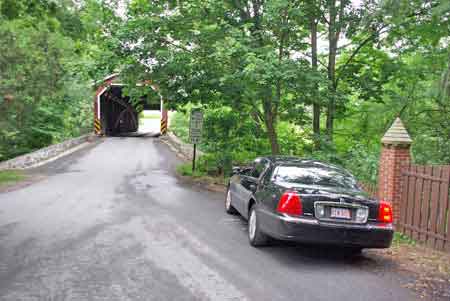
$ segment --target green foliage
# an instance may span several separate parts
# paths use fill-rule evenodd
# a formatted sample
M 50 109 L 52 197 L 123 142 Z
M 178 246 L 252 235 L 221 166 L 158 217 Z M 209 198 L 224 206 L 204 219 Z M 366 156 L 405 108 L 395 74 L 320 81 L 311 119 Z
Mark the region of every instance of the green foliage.
M 197 178 L 205 176 L 207 174 L 203 171 L 198 169 L 197 168 L 193 174 L 192 169 L 192 163 L 188 162 L 189 163 L 184 163 L 177 166 L 176 169 L 177 173 L 183 176 L 187 176 Z
M 161 117 L 159 113 L 147 113 L 146 111 L 142 111 L 139 115 L 139 119 L 141 120 L 142 119 L 160 119 Z
M 403 244 L 414 245 L 416 244 L 416 241 L 411 238 L 410 237 L 399 232 L 395 232 L 394 235 L 394 237 L 392 243 L 394 245 L 399 245 Z
M 260 10 L 257 17 L 252 17 L 250 12 L 245 12 L 238 2 L 204 1 L 194 0 L 172 7 L 163 2 L 154 2 L 150 5 L 145 1 L 135 0 L 130 3 L 126 22 L 113 33 L 118 55 L 128 58 L 122 73 L 124 77 L 135 81 L 150 77 L 156 83 L 163 98 L 169 101 L 169 106 L 177 107 L 190 103 L 200 103 L 215 108 L 222 105 L 246 113 L 239 118 L 256 124 L 259 132 L 263 131 L 273 154 L 280 151 L 277 129 L 278 122 L 281 118 L 288 117 L 301 123 L 305 118 L 305 104 L 310 101 L 310 91 L 315 78 L 309 74 L 310 67 L 307 59 L 290 57 L 290 53 L 304 48 L 304 44 L 299 41 L 308 35 L 295 19 L 302 17 L 302 11 L 287 1 L 266 2 L 264 10 Z
M 174 113 L 173 113 L 171 117 L 169 130 L 171 131 L 184 142 L 187 143 L 189 142 L 189 115 L 182 111 L 178 111 Z
M 127 59 L 123 69 L 126 77 L 135 81 L 150 77 L 156 83 L 163 98 L 169 101 L 169 106 L 178 110 L 188 103 L 200 106 L 205 110 L 205 135 L 200 148 L 209 155 L 205 158 L 208 172 L 223 173 L 231 164 L 244 162 L 254 157 L 271 153 L 292 154 L 320 159 L 346 166 L 365 181 L 376 182 L 380 139 L 396 116 L 400 115 L 414 139 L 413 152 L 416 163 L 449 163 L 449 140 L 450 135 L 448 94 L 438 92 L 446 90 L 436 83 L 449 82 L 442 79 L 448 64 L 449 7 L 441 1 L 433 0 L 423 7 L 423 1 L 363 1 L 357 9 L 350 1 L 290 1 L 278 0 L 267 2 L 256 11 L 252 11 L 254 2 L 249 0 L 230 2 L 190 0 L 168 6 L 163 2 L 149 3 L 145 1 L 135 0 L 130 3 L 126 21 L 113 34 L 116 54 Z M 336 42 L 329 36 L 340 40 L 335 49 L 319 50 L 317 71 L 306 58 L 311 56 L 311 20 L 316 23 L 319 36 L 325 37 L 330 47 Z M 334 122 L 331 126 L 322 119 L 321 128 L 327 128 L 327 136 L 335 139 L 324 139 L 323 131 L 314 134 L 321 147 L 312 147 L 311 107 L 312 102 L 319 105 L 321 113 Z M 177 114 L 171 125 L 173 131 L 186 142 L 188 137 L 187 116 Z
M 2 39 L 0 46 L 0 113 L 3 117 L 0 121 L 0 160 L 5 160 L 60 141 L 67 138 L 81 135 L 92 129 L 92 96 L 91 79 L 88 74 L 89 65 L 93 60 L 91 51 L 96 47 L 88 42 L 88 33 L 85 29 L 80 9 L 68 2 L 38 1 L 2 1 L 0 11 L 0 35 Z
M 200 171 L 212 176 L 228 176 L 233 165 L 243 165 L 247 164 L 257 156 L 268 155 L 272 152 L 266 137 L 265 131 L 260 129 L 256 123 L 251 119 L 247 119 L 245 115 L 239 112 L 234 111 L 229 107 L 222 106 L 217 108 L 209 108 L 204 109 L 204 115 L 203 136 L 202 141 L 198 148 L 206 153 L 199 160 L 197 165 Z M 299 127 L 286 122 L 280 122 L 277 129 L 279 133 L 281 150 L 287 154 L 292 154 L 303 156 L 311 150 L 312 146 L 312 142 L 309 138 L 310 134 Z M 186 113 L 178 112 L 173 115 L 170 128 L 177 136 L 185 142 L 189 142 L 189 110 L 193 107 L 189 105 L 184 108 Z
M 228 182 L 228 176 L 225 177 L 221 176 L 217 177 L 209 175 L 204 171 L 200 169 L 196 169 L 196 170 L 193 174 L 192 171 L 192 163 L 190 162 L 186 162 L 188 163 L 183 163 L 177 166 L 176 170 L 179 175 L 190 177 L 198 182 L 205 184 L 213 184 L 226 185 Z
M 188 141 L 188 120 L 191 107 L 201 107 L 205 114 L 204 136 L 199 148 L 207 154 L 198 162 L 201 172 L 212 175 L 226 175 L 233 164 L 243 164 L 258 156 L 273 153 L 288 154 L 320 159 L 341 165 L 351 170 L 363 181 L 376 183 L 381 138 L 396 116 L 401 116 L 413 139 L 412 153 L 416 163 L 450 164 L 450 55 L 449 51 L 450 21 L 450 4 L 441 0 L 411 0 L 361 1 L 359 8 L 346 0 L 314 1 L 273 0 L 255 8 L 260 1 L 245 0 L 235 1 L 155 1 L 131 0 L 123 18 L 116 13 L 119 1 L 85 0 L 75 5 L 72 1 L 28 0 L 2 0 L 0 6 L 0 111 L 0 161 L 70 137 L 80 135 L 92 127 L 91 83 L 119 69 L 127 87 L 125 91 L 139 112 L 142 108 L 142 98 L 149 87 L 135 85 L 149 80 L 159 91 L 150 94 L 146 101 L 156 103 L 163 97 L 169 107 L 177 110 L 171 121 L 171 130 L 184 141 Z M 319 49 L 317 68 L 309 60 L 312 54 L 311 37 L 314 23 L 319 36 L 327 42 L 328 49 Z M 319 105 L 321 115 L 320 131 L 312 134 L 312 103 Z M 323 119 L 332 116 L 333 126 Z

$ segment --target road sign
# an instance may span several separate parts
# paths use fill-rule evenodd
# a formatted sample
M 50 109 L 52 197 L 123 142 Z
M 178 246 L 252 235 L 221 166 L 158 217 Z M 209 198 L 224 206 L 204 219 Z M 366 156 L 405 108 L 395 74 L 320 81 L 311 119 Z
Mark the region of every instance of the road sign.
M 194 144 L 193 149 L 193 156 L 192 169 L 193 173 L 195 171 L 196 149 L 196 144 L 197 144 L 201 141 L 203 122 L 203 112 L 199 109 L 192 109 L 191 112 L 190 121 L 189 134 L 191 143 Z
M 196 144 L 200 143 L 202 134 L 203 120 L 203 113 L 201 110 L 197 109 L 193 109 L 191 112 L 189 133 L 190 141 L 192 144 Z

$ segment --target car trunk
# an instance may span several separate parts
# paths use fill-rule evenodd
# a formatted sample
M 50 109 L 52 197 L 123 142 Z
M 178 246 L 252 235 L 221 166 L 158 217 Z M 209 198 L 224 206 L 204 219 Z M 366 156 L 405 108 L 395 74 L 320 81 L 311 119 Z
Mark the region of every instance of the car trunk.
M 370 198 L 364 191 L 344 189 L 337 187 L 332 187 L 315 185 L 305 185 L 294 183 L 289 183 L 277 182 L 278 185 L 285 189 L 297 191 L 302 201 L 303 214 L 306 216 L 315 216 L 315 211 L 314 204 L 320 202 L 326 204 L 328 215 L 329 213 L 329 207 L 344 208 L 351 208 L 352 205 L 360 205 L 367 206 L 369 211 L 368 214 L 368 221 L 376 221 L 378 216 L 378 201 Z

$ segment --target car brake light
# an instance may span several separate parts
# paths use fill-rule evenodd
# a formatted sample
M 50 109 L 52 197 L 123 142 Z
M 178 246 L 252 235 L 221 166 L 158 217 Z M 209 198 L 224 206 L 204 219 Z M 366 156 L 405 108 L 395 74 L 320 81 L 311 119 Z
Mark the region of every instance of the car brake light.
M 387 223 L 392 223 L 393 221 L 393 214 L 391 204 L 385 201 L 380 201 L 379 209 L 379 213 L 378 217 L 379 221 Z
M 301 215 L 302 213 L 302 204 L 300 196 L 295 192 L 285 192 L 281 197 L 278 203 L 277 210 L 280 213 L 285 213 L 291 215 Z

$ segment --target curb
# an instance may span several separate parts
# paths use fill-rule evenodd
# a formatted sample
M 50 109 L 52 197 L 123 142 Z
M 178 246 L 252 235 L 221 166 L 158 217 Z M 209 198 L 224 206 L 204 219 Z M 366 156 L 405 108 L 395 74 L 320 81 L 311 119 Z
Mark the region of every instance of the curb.
M 165 135 L 160 137 L 160 140 L 164 143 L 168 145 L 171 149 L 173 151 L 177 154 L 177 156 L 186 161 L 192 160 L 193 154 L 193 145 L 185 143 L 171 132 L 169 132 Z M 201 157 L 204 153 L 201 151 L 197 149 L 196 154 L 197 152 L 197 158 Z

